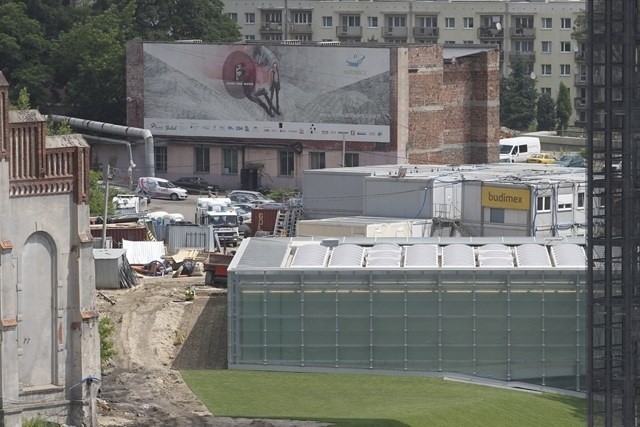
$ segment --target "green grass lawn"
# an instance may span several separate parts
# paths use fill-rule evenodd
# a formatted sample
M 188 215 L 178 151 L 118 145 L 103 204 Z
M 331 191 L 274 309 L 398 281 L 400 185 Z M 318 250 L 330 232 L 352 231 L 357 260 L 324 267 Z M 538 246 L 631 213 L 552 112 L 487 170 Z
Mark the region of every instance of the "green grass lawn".
M 547 427 L 558 426 L 565 427 L 586 425 L 586 404 L 584 400 L 549 394 L 539 394 L 445 381 L 438 378 L 344 374 L 256 372 L 252 371 L 209 370 L 181 372 L 188 385 L 214 415 L 231 417 L 312 420 L 331 422 L 343 427 L 393 427 L 470 426 Z

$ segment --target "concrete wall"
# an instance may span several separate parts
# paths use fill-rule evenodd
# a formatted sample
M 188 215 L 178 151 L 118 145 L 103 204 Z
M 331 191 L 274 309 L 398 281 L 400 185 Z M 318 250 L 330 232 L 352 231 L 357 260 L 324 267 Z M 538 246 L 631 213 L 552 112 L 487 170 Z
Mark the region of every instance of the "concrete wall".
M 39 414 L 49 421 L 74 425 L 97 425 L 95 398 L 100 377 L 99 341 L 95 295 L 95 281 L 91 239 L 89 228 L 89 208 L 84 194 L 80 203 L 76 202 L 79 188 L 88 171 L 83 167 L 80 172 L 84 177 L 76 177 L 73 190 L 44 184 L 63 180 L 51 176 L 43 178 L 41 186 L 29 188 L 36 194 L 30 196 L 20 195 L 10 198 L 11 187 L 20 188 L 20 180 L 10 181 L 10 142 L 6 132 L 0 132 L 0 147 L 7 147 L 6 156 L 0 155 L 0 316 L 1 320 L 0 341 L 0 397 L 3 403 L 0 409 L 0 425 L 15 426 Z M 11 127 L 4 111 L 6 104 L 0 103 L 0 129 Z M 0 99 L 7 95 L 8 85 L 3 85 L 0 77 Z M 38 146 L 37 141 L 31 140 L 29 146 Z M 36 123 L 41 128 L 45 123 Z

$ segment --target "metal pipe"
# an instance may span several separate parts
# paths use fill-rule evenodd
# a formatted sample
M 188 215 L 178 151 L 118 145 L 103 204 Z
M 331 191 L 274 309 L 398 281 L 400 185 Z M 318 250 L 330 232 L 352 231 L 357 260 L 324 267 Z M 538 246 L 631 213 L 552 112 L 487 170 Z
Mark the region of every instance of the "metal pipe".
M 136 166 L 133 160 L 131 143 L 126 140 L 121 140 L 109 138 L 99 137 L 92 135 L 82 134 L 84 138 L 91 141 L 108 143 L 115 144 L 122 144 L 127 145 L 129 154 L 129 161 L 130 159 L 128 170 L 129 190 L 132 190 L 133 180 L 133 170 Z
M 137 128 L 117 125 L 101 122 L 87 120 L 65 116 L 55 115 L 48 115 L 53 122 L 60 123 L 67 123 L 72 127 L 125 136 L 130 137 L 136 137 L 144 139 L 145 145 L 145 176 L 155 177 L 154 145 L 153 136 L 148 129 Z

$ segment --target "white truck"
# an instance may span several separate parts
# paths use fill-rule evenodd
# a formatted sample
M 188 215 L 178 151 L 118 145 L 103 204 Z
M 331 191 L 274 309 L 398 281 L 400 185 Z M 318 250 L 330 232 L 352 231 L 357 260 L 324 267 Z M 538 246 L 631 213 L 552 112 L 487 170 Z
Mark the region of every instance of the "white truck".
M 510 163 L 521 162 L 526 162 L 527 158 L 532 154 L 541 152 L 541 145 L 539 137 L 519 136 L 521 137 L 506 138 L 500 139 L 499 143 L 500 153 L 500 162 Z
M 195 224 L 202 225 L 213 226 L 214 230 L 218 237 L 218 239 L 223 246 L 237 246 L 239 239 L 239 227 L 238 214 L 231 204 L 231 200 L 227 198 L 198 198 L 197 201 L 195 217 Z
M 117 215 L 142 213 L 147 211 L 147 199 L 146 197 L 130 194 L 119 194 L 112 198 L 115 214 Z

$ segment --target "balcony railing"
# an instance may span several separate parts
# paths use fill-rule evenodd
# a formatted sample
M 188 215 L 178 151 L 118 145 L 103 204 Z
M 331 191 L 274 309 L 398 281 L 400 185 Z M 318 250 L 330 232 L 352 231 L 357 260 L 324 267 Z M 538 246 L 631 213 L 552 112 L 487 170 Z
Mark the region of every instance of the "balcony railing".
M 576 74 L 574 80 L 574 84 L 577 85 L 586 85 L 587 83 L 587 75 L 585 74 Z
M 413 30 L 413 36 L 419 38 L 437 38 L 439 34 L 439 27 L 414 27 Z
M 535 38 L 536 32 L 535 28 L 512 27 L 509 28 L 509 33 L 511 38 Z
M 278 22 L 266 22 L 261 24 L 260 31 L 263 32 L 282 32 L 283 28 L 282 23 Z
M 336 35 L 339 37 L 361 37 L 362 35 L 362 27 L 360 26 L 340 26 L 336 27 Z
M 497 28 L 487 27 L 480 27 L 482 28 L 478 28 L 477 35 L 478 33 L 478 38 L 483 39 L 502 39 L 504 36 L 504 30 L 502 29 L 498 30 Z
M 586 61 L 586 52 L 584 51 L 579 51 L 574 53 L 574 59 L 579 62 Z
M 408 35 L 408 28 L 406 27 L 402 27 L 399 26 L 395 27 L 383 27 L 382 30 L 382 37 L 405 37 L 405 39 Z
M 575 97 L 574 100 L 574 105 L 576 109 L 585 109 L 586 107 L 587 101 L 585 97 Z
M 536 56 L 535 52 L 510 51 L 509 54 L 509 61 L 512 62 L 517 58 L 518 54 L 523 61 L 524 62 L 535 62 L 535 58 Z
M 289 33 L 294 34 L 308 34 L 312 33 L 312 27 L 310 23 L 306 24 L 299 23 L 289 24 Z

